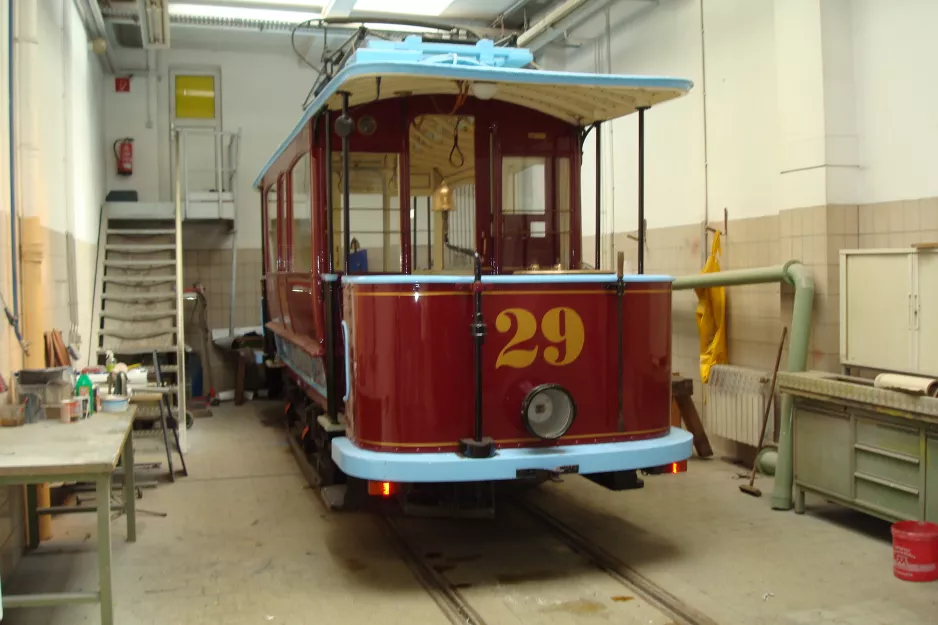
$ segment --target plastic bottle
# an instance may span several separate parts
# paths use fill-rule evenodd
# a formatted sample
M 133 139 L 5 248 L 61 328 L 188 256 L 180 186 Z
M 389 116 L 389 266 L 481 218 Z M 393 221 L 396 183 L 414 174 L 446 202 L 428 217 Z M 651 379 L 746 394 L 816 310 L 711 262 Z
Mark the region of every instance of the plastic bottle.
M 89 412 L 94 412 L 95 408 L 94 403 L 94 386 L 87 374 L 82 373 L 77 380 L 75 388 L 75 394 L 78 396 L 87 396 L 90 406 Z

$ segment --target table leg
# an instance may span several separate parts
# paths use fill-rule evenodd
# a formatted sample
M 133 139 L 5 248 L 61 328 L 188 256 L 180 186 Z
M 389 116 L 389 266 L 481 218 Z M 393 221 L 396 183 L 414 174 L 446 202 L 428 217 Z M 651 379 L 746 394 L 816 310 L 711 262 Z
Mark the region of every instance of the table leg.
M 39 517 L 37 509 L 38 507 L 37 488 L 37 484 L 28 484 L 26 487 L 26 504 L 27 518 L 28 550 L 34 550 L 38 547 L 40 542 L 39 533 Z
M 127 542 L 136 542 L 136 512 L 135 507 L 136 493 L 133 440 L 132 432 L 129 432 L 124 445 L 122 459 L 124 470 L 124 482 L 123 486 L 124 506 L 124 513 L 126 517 L 127 527 Z
M 98 525 L 97 534 L 101 620 L 101 625 L 113 625 L 113 607 L 112 584 L 111 555 L 110 515 L 111 475 L 106 474 L 97 478 L 96 485 L 97 513 Z

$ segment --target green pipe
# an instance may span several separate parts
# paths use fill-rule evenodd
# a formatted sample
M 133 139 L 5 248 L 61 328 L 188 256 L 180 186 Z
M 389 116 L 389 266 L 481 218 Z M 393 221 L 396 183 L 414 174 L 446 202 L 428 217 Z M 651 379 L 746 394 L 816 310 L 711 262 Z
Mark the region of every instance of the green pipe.
M 777 450 L 773 448 L 764 448 L 757 454 L 756 461 L 757 470 L 765 475 L 775 475 L 778 457 Z
M 786 275 L 789 266 L 798 261 L 791 261 L 783 265 L 758 268 L 724 271 L 680 277 L 676 278 L 672 286 L 673 290 L 681 290 L 727 286 L 748 285 L 779 282 L 785 281 L 791 284 Z
M 789 340 L 788 372 L 806 371 L 815 287 L 813 279 L 808 269 L 799 263 L 788 265 L 786 274 L 795 288 L 790 341 Z M 787 510 L 792 509 L 793 463 L 792 418 L 793 399 L 791 394 L 782 394 L 778 457 L 774 485 L 771 500 L 772 509 Z
M 789 348 L 788 372 L 797 372 L 806 370 L 815 285 L 809 270 L 797 261 L 793 260 L 777 266 L 701 274 L 677 278 L 673 284 L 675 290 L 758 284 L 776 282 L 784 282 L 793 286 L 795 291 Z M 793 465 L 792 426 L 792 397 L 783 393 L 781 409 L 781 425 L 779 434 L 778 455 L 771 505 L 774 509 L 787 510 L 792 508 Z

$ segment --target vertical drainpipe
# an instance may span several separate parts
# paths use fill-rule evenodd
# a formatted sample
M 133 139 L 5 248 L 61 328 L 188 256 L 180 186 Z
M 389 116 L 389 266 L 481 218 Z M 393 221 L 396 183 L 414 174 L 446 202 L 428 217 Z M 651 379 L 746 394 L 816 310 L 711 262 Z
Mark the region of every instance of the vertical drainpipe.
M 40 75 L 38 68 L 38 39 L 37 34 L 38 2 L 19 2 L 17 12 L 15 45 L 16 67 L 14 84 L 15 92 L 20 98 L 16 116 L 17 128 L 16 164 L 18 173 L 19 205 L 11 207 L 11 211 L 23 215 L 21 252 L 23 293 L 23 308 L 30 312 L 24 323 L 25 338 L 30 347 L 25 364 L 26 368 L 41 368 L 45 366 L 43 345 L 46 326 L 43 294 L 45 290 L 43 271 L 46 238 L 44 225 L 46 206 L 40 202 L 39 185 L 39 133 L 35 77 Z M 39 518 L 39 540 L 47 540 L 52 537 L 51 518 L 42 514 Z M 41 484 L 36 487 L 38 507 L 50 506 L 49 488 L 47 484 Z
M 792 312 L 792 334 L 789 345 L 788 372 L 806 371 L 807 366 L 808 352 L 815 287 L 810 270 L 799 263 L 789 262 L 785 267 L 787 281 L 795 287 L 795 293 Z M 778 442 L 778 457 L 771 503 L 772 509 L 783 510 L 790 510 L 793 504 L 792 492 L 793 482 L 793 398 L 789 393 L 783 393 L 781 404 L 781 417 Z
M 16 188 L 17 184 L 15 155 L 16 149 L 15 141 L 19 134 L 15 132 L 14 116 L 15 112 L 14 77 L 14 47 L 15 35 L 13 21 L 15 17 L 14 6 L 14 0 L 8 0 L 8 7 L 8 113 L 9 165 L 10 169 L 9 194 L 11 248 L 12 308 L 12 314 L 18 319 L 19 313 L 18 256 L 17 233 L 17 199 Z M 18 326 L 13 326 L 18 338 L 20 338 Z

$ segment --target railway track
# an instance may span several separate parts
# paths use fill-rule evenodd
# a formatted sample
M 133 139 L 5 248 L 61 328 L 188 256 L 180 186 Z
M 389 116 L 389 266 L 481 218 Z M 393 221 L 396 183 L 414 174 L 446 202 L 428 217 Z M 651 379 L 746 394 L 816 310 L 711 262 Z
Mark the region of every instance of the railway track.
M 678 625 L 718 625 L 717 623 L 636 571 L 607 551 L 558 519 L 542 508 L 525 499 L 519 499 L 514 506 L 530 519 L 549 536 L 602 572 L 625 593 L 613 600 L 640 598 L 667 618 L 666 622 Z M 450 622 L 465 625 L 495 625 L 501 621 L 483 617 L 485 610 L 462 591 L 471 584 L 454 584 L 445 572 L 447 567 L 437 566 L 402 528 L 402 519 L 388 514 L 381 514 L 380 518 L 401 557 Z
M 678 625 L 719 625 L 711 619 L 624 563 L 615 556 L 582 535 L 543 509 L 523 499 L 518 503 L 519 507 L 535 518 L 556 537 L 574 551 L 585 557 L 609 576 L 666 614 Z
M 600 571 L 623 592 L 642 599 L 657 612 L 666 618 L 660 621 L 669 625 L 719 625 L 715 621 L 681 600 L 628 565 L 606 550 L 524 496 L 514 498 L 507 508 L 517 510 L 553 540 L 563 545 L 566 550 L 584 560 L 592 569 Z M 441 567 L 434 559 L 429 559 L 426 546 L 419 545 L 420 540 L 409 538 L 402 524 L 412 519 L 395 514 L 398 509 L 388 500 L 372 510 L 398 554 L 421 585 L 451 623 L 462 625 L 498 625 L 502 620 L 486 619 L 475 599 L 467 597 L 465 591 L 471 584 L 454 583 L 447 574 L 449 567 Z M 314 469 L 288 434 L 292 449 L 309 484 L 318 490 Z M 447 531 L 441 545 L 452 543 L 455 536 L 465 539 L 464 535 Z M 456 528 L 457 533 L 469 528 L 482 526 L 483 521 L 472 521 L 473 525 Z M 445 526 L 449 519 L 422 519 L 427 522 Z M 633 599 L 628 595 L 618 595 L 612 600 Z M 563 571 L 567 577 L 576 575 L 571 571 Z M 484 574 L 491 578 L 492 571 L 487 569 Z M 589 609 L 584 609 L 583 614 L 591 613 Z

